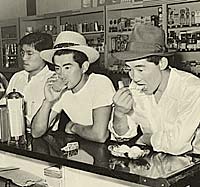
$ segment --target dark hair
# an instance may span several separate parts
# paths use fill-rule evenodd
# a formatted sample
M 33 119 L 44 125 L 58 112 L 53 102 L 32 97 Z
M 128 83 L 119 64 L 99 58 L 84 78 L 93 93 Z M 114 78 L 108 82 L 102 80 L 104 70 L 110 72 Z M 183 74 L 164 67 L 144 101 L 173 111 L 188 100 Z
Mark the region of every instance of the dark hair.
M 53 56 L 52 58 L 52 62 L 55 63 L 55 56 L 59 56 L 67 54 L 73 54 L 73 60 L 79 64 L 79 67 L 82 67 L 82 64 L 86 61 L 88 61 L 88 57 L 82 52 L 74 50 L 65 49 L 61 49 L 57 51 L 56 51 Z
M 146 58 L 148 62 L 152 62 L 156 65 L 158 65 L 160 60 L 161 60 L 163 56 L 150 56 Z M 166 56 L 166 57 L 168 60 L 168 65 L 172 65 L 173 64 L 174 56 L 173 55 L 171 56 Z
M 21 47 L 26 44 L 27 45 L 33 45 L 34 49 L 40 52 L 44 50 L 51 49 L 53 48 L 53 40 L 51 35 L 46 33 L 36 32 L 35 33 L 31 33 L 21 38 L 19 44 Z
M 152 62 L 156 65 L 158 65 L 160 60 L 161 60 L 162 56 L 149 56 L 148 58 L 147 56 L 147 61 L 150 62 Z

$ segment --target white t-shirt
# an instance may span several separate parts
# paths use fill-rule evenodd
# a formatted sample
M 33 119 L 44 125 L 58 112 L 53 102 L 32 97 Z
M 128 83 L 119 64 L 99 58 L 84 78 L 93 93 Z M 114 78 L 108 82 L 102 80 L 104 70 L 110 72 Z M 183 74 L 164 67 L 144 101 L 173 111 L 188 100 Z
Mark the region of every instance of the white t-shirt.
M 85 85 L 76 93 L 72 93 L 72 91 L 70 90 L 65 92 L 61 97 L 57 103 L 53 106 L 52 110 L 58 113 L 63 109 L 67 115 L 68 115 L 72 122 L 77 123 L 83 125 L 92 125 L 93 123 L 93 109 L 99 108 L 100 107 L 107 106 L 112 104 L 112 99 L 115 93 L 115 90 L 113 85 L 110 79 L 103 75 L 97 74 L 91 73 L 93 74 L 90 74 L 88 79 Z
M 169 78 L 167 87 L 158 104 L 155 100 L 154 95 L 146 95 L 143 93 L 137 93 L 131 89 L 131 84 L 130 89 L 133 93 L 133 97 L 135 101 L 136 105 L 135 109 L 133 114 L 127 116 L 128 123 L 129 127 L 129 131 L 125 135 L 121 136 L 117 135 L 114 130 L 110 122 L 109 129 L 113 134 L 115 138 L 124 139 L 129 139 L 137 135 L 137 128 L 139 124 L 143 132 L 144 136 L 141 137 L 137 143 L 142 143 L 146 144 L 145 135 L 149 135 L 151 143 L 155 151 L 157 151 L 174 154 L 181 154 L 190 151 L 196 152 L 200 153 L 200 137 L 196 135 L 200 133 L 198 128 L 200 120 L 200 79 L 196 77 L 191 74 L 171 68 L 170 76 Z
M 30 81 L 28 81 L 28 78 L 29 74 L 27 71 L 23 70 L 14 74 L 10 80 L 9 83 L 8 87 L 6 91 L 7 94 L 13 91 L 13 89 L 16 89 L 16 91 L 21 93 L 24 97 L 24 99 L 26 103 L 26 116 L 29 121 L 31 121 L 32 118 L 38 110 L 42 104 L 43 101 L 45 97 L 44 94 L 44 87 L 46 82 L 49 77 L 53 75 L 54 72 L 49 70 L 47 66 L 46 66 L 36 75 L 32 77 Z

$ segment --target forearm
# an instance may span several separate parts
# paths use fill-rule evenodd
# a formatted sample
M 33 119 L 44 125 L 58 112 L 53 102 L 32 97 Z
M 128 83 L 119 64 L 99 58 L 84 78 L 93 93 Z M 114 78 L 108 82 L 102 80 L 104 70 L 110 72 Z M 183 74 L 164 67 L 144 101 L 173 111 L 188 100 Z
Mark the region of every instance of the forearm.
M 42 105 L 34 117 L 32 121 L 31 127 L 32 129 L 32 136 L 36 138 L 41 136 L 47 131 L 49 124 L 49 117 L 51 109 L 51 108 L 53 104 L 49 102 L 46 100 L 44 100 Z
M 127 131 L 128 133 L 129 128 L 128 126 L 127 115 L 120 112 L 115 109 L 114 112 L 113 125 L 113 129 L 116 131 L 114 132 L 121 136 L 122 135 L 126 134 Z
M 85 125 L 75 124 L 77 123 L 73 124 L 72 128 L 71 129 L 72 132 L 80 136 L 85 139 L 97 142 L 104 143 L 107 139 L 109 135 L 109 131 L 108 130 L 104 131 L 99 131 L 95 130 L 94 125 L 84 126 Z

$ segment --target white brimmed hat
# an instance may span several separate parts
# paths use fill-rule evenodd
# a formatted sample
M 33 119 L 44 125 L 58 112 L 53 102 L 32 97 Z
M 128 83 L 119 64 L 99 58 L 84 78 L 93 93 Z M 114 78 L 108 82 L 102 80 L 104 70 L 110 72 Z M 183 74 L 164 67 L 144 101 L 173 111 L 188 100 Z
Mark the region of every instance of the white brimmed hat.
M 41 58 L 50 63 L 53 63 L 52 60 L 53 57 L 55 52 L 59 50 L 66 49 L 72 50 L 79 51 L 85 54 L 88 58 L 89 63 L 92 63 L 96 61 L 99 57 L 99 52 L 95 49 L 87 45 L 86 40 L 84 36 L 77 32 L 71 31 L 64 31 L 60 33 L 59 34 L 54 42 L 54 46 L 53 49 L 45 50 L 41 52 L 40 53 Z

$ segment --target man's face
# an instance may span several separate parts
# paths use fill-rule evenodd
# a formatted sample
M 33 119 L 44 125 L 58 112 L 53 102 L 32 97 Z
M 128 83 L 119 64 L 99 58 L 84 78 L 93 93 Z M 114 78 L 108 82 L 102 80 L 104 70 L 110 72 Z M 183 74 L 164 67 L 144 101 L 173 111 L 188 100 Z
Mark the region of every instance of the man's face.
M 82 78 L 82 68 L 80 68 L 78 63 L 74 61 L 73 56 L 73 54 L 65 54 L 60 56 L 56 55 L 54 58 L 55 68 L 56 73 L 61 77 L 65 84 L 68 89 L 74 89 L 80 82 Z
M 40 57 L 40 55 L 39 51 L 35 50 L 35 48 L 34 47 L 30 45 L 24 44 L 22 47 L 21 51 L 21 55 L 23 60 L 23 64 L 24 70 L 25 70 L 30 73 L 36 72 L 36 73 L 42 69 L 44 67 L 45 63 Z
M 149 95 L 154 93 L 160 84 L 161 82 L 161 72 L 160 67 L 159 65 L 155 65 L 153 62 L 149 62 L 145 59 L 139 59 L 141 60 L 130 61 L 125 63 L 130 67 L 130 70 L 129 75 L 134 82 L 135 83 L 142 88 L 142 90 L 145 94 Z

